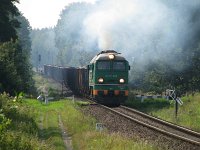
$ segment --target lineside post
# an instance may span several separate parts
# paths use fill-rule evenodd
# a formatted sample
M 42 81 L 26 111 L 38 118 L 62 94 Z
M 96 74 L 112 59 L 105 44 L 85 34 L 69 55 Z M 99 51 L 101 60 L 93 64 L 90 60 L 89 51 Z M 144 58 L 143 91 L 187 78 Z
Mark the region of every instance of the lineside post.
M 178 98 L 176 92 L 175 94 L 175 89 L 173 90 L 168 89 L 166 90 L 167 98 L 169 101 L 170 99 L 175 101 L 175 116 L 177 119 L 178 113 L 178 108 L 179 104 L 182 105 L 183 103 L 180 98 L 179 96 Z
M 63 97 L 63 90 L 64 80 L 62 80 L 62 99 Z
M 178 103 L 175 99 L 175 116 L 177 119 L 178 111 Z

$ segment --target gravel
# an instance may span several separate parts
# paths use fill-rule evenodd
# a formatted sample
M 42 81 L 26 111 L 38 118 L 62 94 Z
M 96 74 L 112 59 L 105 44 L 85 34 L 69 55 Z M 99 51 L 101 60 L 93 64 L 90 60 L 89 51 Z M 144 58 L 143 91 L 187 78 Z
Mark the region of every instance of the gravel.
M 103 123 L 104 125 L 110 133 L 119 133 L 123 136 L 136 140 L 141 141 L 141 140 L 147 142 L 151 143 L 155 145 L 161 149 L 166 149 L 185 150 L 195 150 L 200 149 L 200 147 L 190 144 L 187 143 L 183 141 L 179 140 L 173 138 L 162 134 L 143 126 L 142 126 L 123 117 L 113 113 L 110 111 L 97 105 L 91 105 L 89 106 L 85 106 L 83 110 L 85 114 L 90 115 L 91 115 L 96 118 L 99 123 Z

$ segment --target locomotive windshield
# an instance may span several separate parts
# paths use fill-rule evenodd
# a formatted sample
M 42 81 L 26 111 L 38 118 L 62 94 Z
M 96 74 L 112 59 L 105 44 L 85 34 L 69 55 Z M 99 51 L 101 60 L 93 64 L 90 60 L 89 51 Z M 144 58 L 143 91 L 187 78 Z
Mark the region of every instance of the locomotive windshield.
M 99 63 L 98 61 L 97 68 L 97 69 L 102 70 L 110 70 L 110 66 L 111 66 L 109 61 L 100 61 Z
M 109 61 L 99 61 L 97 64 L 97 69 L 100 70 L 111 70 L 111 66 L 112 66 L 112 68 L 113 70 L 124 71 L 125 71 L 126 67 L 126 65 L 124 61 L 114 61 L 113 60 L 112 65 L 111 64 L 111 62 Z
M 126 69 L 125 62 L 121 61 L 114 61 L 113 64 L 113 70 L 119 70 L 124 71 Z

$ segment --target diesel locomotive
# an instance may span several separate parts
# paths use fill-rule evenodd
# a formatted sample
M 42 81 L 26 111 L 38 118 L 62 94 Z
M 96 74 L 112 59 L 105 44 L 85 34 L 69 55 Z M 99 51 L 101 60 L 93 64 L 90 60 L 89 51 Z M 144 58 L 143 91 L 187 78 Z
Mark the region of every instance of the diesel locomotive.
M 88 66 L 80 68 L 68 67 L 63 67 L 47 65 L 44 65 L 44 74 L 60 82 L 64 82 L 64 84 L 70 88 L 74 94 L 77 94 L 85 96 L 89 96 L 93 99 L 99 103 L 107 105 L 119 105 L 124 102 L 127 98 L 129 93 L 128 88 L 128 76 L 130 68 L 128 61 L 119 53 L 113 50 L 106 50 L 99 53 L 93 58 Z

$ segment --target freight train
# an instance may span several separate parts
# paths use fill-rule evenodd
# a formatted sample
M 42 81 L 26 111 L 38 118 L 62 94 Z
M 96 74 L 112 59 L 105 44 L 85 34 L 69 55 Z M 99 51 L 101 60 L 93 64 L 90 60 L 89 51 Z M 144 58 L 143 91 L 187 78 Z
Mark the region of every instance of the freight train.
M 63 67 L 48 65 L 44 65 L 44 74 L 50 77 L 59 82 L 62 82 L 69 87 L 74 94 L 91 97 L 91 98 L 99 103 L 106 105 L 113 105 L 117 106 L 124 102 L 127 98 L 129 93 L 128 88 L 128 76 L 130 68 L 128 61 L 119 53 L 113 50 L 106 50 L 99 53 L 93 58 L 88 66 L 80 68 L 68 67 Z

